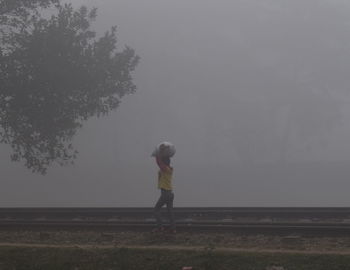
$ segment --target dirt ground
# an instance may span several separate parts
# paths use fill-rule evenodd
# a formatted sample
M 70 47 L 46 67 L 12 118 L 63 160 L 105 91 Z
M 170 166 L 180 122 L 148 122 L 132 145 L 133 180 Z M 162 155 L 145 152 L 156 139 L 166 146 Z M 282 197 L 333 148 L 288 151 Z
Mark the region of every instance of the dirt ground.
M 67 246 L 96 247 L 149 247 L 193 249 L 200 249 L 233 250 L 277 252 L 312 253 L 350 254 L 350 236 L 342 237 L 304 237 L 297 235 L 282 236 L 262 235 L 242 235 L 231 233 L 196 233 L 182 232 L 175 235 L 167 234 L 155 234 L 148 232 L 119 232 L 107 231 L 103 232 L 99 231 L 25 231 L 27 230 L 13 231 L 0 231 L 0 246 L 13 245 L 32 245 Z

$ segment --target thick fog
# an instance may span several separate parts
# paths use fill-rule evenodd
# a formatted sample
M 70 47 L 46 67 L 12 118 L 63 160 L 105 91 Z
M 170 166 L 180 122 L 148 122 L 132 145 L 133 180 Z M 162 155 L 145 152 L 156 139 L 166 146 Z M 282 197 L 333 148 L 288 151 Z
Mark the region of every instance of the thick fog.
M 54 166 L 44 176 L 32 173 L 20 163 L 10 162 L 10 147 L 2 144 L 0 206 L 153 206 L 158 196 L 156 164 L 150 154 L 159 142 L 167 140 L 175 144 L 177 152 L 173 159 L 175 206 L 350 206 L 350 179 L 349 107 L 350 63 L 350 2 L 338 0 L 281 0 L 277 1 L 265 0 L 146 0 L 71 0 L 75 6 L 83 5 L 99 7 L 94 29 L 100 34 L 114 24 L 118 26 L 118 41 L 121 49 L 126 45 L 132 47 L 141 58 L 134 75 L 137 92 L 124 98 L 118 109 L 107 116 L 87 121 L 73 141 L 79 153 L 74 165 L 66 167 Z

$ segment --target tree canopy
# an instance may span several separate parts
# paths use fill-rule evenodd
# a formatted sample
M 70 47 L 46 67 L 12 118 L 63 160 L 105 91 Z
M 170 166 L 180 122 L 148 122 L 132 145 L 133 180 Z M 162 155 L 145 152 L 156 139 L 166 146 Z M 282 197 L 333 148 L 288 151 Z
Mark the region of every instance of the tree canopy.
M 96 18 L 97 14 L 96 9 L 89 9 L 83 6 L 78 9 L 74 9 L 71 4 L 63 4 L 56 0 L 0 0 L 0 134 L 1 142 L 8 144 L 12 147 L 13 153 L 10 158 L 15 161 L 23 161 L 26 167 L 34 172 L 45 173 L 48 167 L 55 162 L 61 165 L 72 163 L 78 154 L 72 144 L 72 139 L 84 121 L 94 116 L 102 116 L 117 108 L 123 96 L 134 92 L 136 88 L 133 82 L 132 73 L 138 62 L 139 58 L 131 48 L 125 47 L 122 51 L 117 50 L 116 27 L 113 27 L 98 39 L 95 32 L 91 30 L 91 24 Z M 51 8 L 44 16 L 41 9 Z

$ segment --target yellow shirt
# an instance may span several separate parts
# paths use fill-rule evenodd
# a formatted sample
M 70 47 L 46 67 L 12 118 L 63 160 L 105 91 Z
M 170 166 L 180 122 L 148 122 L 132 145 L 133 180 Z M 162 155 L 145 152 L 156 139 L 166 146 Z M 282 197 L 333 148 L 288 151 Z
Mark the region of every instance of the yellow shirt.
M 172 182 L 173 168 L 167 166 L 165 170 L 159 170 L 158 175 L 158 188 L 161 189 L 168 190 L 172 190 Z

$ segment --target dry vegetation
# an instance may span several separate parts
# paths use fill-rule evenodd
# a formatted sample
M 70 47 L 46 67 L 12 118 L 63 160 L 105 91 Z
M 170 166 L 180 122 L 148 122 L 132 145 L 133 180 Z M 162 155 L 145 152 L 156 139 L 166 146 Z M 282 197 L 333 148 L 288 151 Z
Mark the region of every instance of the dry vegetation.
M 340 270 L 350 269 L 350 237 L 301 237 L 294 235 L 284 237 L 263 235 L 240 235 L 229 233 L 179 233 L 175 235 L 128 232 L 68 231 L 0 231 L 0 269 L 76 269 L 140 269 L 144 270 L 155 269 L 173 270 L 188 266 L 203 270 L 216 269 L 264 270 L 268 269 L 295 270 L 312 269 L 323 270 L 342 269 Z

